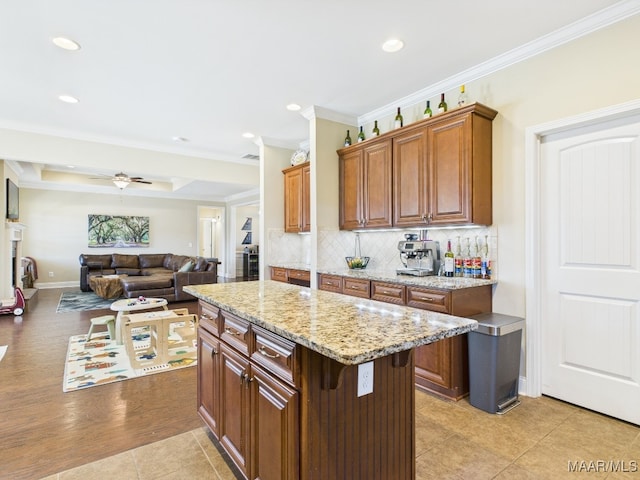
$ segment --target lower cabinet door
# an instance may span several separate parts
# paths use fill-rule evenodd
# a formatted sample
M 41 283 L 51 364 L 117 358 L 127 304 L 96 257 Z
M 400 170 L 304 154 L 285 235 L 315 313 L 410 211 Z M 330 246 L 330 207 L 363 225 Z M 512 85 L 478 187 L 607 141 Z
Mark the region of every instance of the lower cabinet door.
M 270 480 L 299 480 L 299 457 L 298 453 L 299 433 L 299 396 L 297 391 L 281 382 L 260 368 L 251 364 L 251 419 L 252 429 L 251 436 L 252 440 L 251 479 Z
M 216 438 L 219 438 L 218 424 L 219 414 L 219 390 L 218 386 L 220 347 L 220 343 L 218 339 L 202 328 L 198 329 L 198 362 L 197 366 L 198 374 L 197 397 L 198 412 L 210 429 Z
M 248 477 L 248 462 L 250 428 L 249 407 L 250 396 L 249 381 L 249 362 L 247 358 L 241 355 L 225 344 L 220 343 L 220 418 L 218 424 L 219 440 L 234 462 L 244 475 Z

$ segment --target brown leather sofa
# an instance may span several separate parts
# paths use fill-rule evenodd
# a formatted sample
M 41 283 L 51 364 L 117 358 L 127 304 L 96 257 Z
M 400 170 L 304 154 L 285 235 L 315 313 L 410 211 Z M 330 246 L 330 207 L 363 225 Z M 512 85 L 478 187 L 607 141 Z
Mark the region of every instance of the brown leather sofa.
M 89 277 L 93 275 L 126 275 L 120 279 L 125 295 L 129 298 L 136 298 L 140 296 L 165 298 L 168 302 L 190 300 L 194 297 L 182 291 L 182 286 L 200 284 L 217 283 L 217 267 L 220 263 L 216 258 L 210 259 L 170 254 L 141 254 L 135 255 L 114 253 L 101 255 L 81 254 L 79 260 L 81 266 L 80 275 L 80 287 L 83 292 L 91 291 Z

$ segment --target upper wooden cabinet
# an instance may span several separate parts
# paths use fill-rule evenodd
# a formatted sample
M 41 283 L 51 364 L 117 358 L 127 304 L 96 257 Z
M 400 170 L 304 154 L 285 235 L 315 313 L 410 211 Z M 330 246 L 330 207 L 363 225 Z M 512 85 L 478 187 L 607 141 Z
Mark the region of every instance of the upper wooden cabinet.
M 339 150 L 340 164 L 340 229 L 348 229 L 396 227 L 416 227 L 432 225 L 464 225 L 468 224 L 487 225 L 492 224 L 492 121 L 498 112 L 481 104 L 475 103 L 386 133 L 375 139 Z M 380 175 L 380 165 L 366 170 L 364 164 L 367 151 L 376 152 L 380 150 L 389 151 L 392 168 L 391 182 L 393 195 L 391 201 L 384 206 L 392 212 L 391 223 L 358 223 L 357 219 L 367 219 L 364 200 L 358 202 L 367 185 L 374 189 L 378 199 L 382 199 L 387 191 L 375 178 L 373 182 L 365 176 L 376 169 L 375 175 Z M 362 165 L 359 170 L 355 166 L 359 160 Z
M 285 200 L 285 232 L 289 233 L 310 232 L 310 165 L 309 162 L 295 166 L 283 170 L 284 178 Z
M 344 154 L 340 153 L 340 207 L 339 216 L 341 229 L 346 230 L 374 228 L 383 228 L 392 226 L 392 139 L 385 140 L 359 144 L 355 147 L 350 147 Z

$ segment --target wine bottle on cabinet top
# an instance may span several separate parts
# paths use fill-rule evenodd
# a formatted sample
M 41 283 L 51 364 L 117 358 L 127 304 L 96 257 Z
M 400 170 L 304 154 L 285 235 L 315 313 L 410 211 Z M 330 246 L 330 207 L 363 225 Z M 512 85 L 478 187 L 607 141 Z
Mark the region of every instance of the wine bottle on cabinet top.
M 463 85 L 460 86 L 460 91 L 458 99 L 458 105 L 459 107 L 464 105 L 467 103 L 467 99 L 465 91 L 465 86 Z
M 363 131 L 363 127 L 361 126 L 360 125 L 360 130 L 358 134 L 357 141 L 359 143 L 364 141 L 365 140 L 365 136 Z
M 400 107 L 398 107 L 397 110 L 397 115 L 395 116 L 394 125 L 395 128 L 399 128 L 403 126 L 403 117 L 401 113 Z
M 440 102 L 438 105 L 438 113 L 443 113 L 447 111 L 447 104 L 445 100 L 445 94 L 443 93 L 442 92 Z
M 374 122 L 374 127 L 372 131 L 373 136 L 379 136 L 380 134 L 379 128 L 378 127 L 378 123 L 376 119 Z
M 432 111 L 430 107 L 430 102 L 428 99 L 426 102 L 426 107 L 424 111 L 423 118 L 428 118 L 432 117 Z
M 348 146 L 350 146 L 352 143 L 350 135 L 350 131 L 348 129 L 347 132 L 344 142 L 345 147 Z

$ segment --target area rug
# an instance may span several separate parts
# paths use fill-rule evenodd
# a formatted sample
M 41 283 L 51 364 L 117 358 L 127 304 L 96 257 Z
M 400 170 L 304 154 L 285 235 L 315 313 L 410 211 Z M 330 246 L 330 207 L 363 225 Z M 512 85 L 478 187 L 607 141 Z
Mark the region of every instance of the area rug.
M 106 300 L 98 296 L 93 292 L 72 291 L 74 292 L 64 292 L 61 296 L 57 308 L 56 313 L 62 313 L 66 312 L 103 309 L 108 309 L 110 306 L 116 299 Z
M 169 363 L 134 369 L 129 359 L 124 345 L 118 345 L 115 340 L 110 340 L 107 333 L 94 334 L 88 343 L 85 335 L 78 335 L 70 337 L 65 367 L 63 386 L 63 392 L 70 392 L 86 388 L 168 371 L 197 365 L 197 351 L 195 343 L 195 328 L 190 322 L 186 329 L 184 322 L 178 322 L 171 325 L 168 341 Z M 156 356 L 147 352 L 150 345 L 150 333 L 148 327 L 132 328 L 132 337 L 134 350 L 138 359 L 151 359 Z

